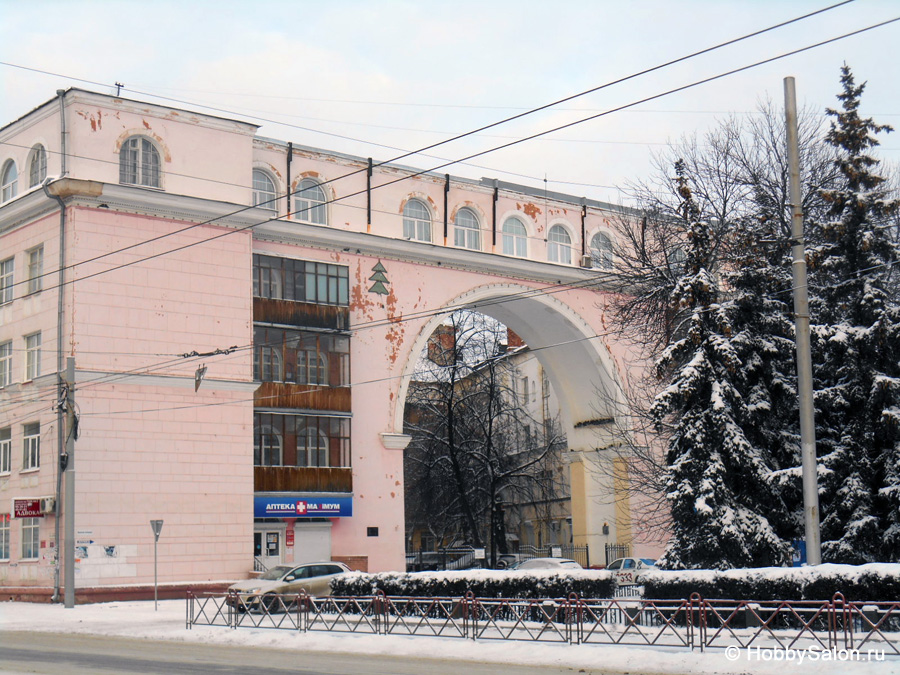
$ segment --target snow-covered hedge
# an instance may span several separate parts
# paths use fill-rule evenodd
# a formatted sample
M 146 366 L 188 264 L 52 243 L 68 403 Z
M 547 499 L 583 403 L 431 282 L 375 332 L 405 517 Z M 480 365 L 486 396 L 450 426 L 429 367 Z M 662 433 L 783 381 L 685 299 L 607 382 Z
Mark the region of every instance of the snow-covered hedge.
M 379 590 L 390 596 L 437 597 L 455 597 L 464 595 L 471 590 L 477 598 L 564 598 L 574 591 L 582 597 L 607 598 L 612 596 L 615 583 L 610 572 L 591 570 L 571 570 L 561 571 L 551 570 L 515 571 L 471 570 L 467 571 L 400 573 L 395 572 L 372 574 L 354 573 L 337 576 L 331 582 L 333 596 L 368 596 Z
M 788 568 L 763 568 L 724 570 L 649 571 L 643 574 L 644 597 L 657 599 L 687 598 L 693 593 L 698 593 L 704 598 L 768 600 L 829 600 L 839 591 L 847 601 L 895 601 L 900 599 L 900 564 L 886 563 L 873 563 L 861 566 L 828 564 L 812 567 Z

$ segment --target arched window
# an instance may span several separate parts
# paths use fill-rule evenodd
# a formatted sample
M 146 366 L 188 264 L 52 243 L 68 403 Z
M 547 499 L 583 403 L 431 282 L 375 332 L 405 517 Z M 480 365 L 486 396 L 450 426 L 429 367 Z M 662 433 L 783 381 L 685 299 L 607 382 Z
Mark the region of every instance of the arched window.
M 518 218 L 510 217 L 504 223 L 502 229 L 502 246 L 503 254 L 519 257 L 527 257 L 527 231 L 524 224 Z
M 403 235 L 405 239 L 415 240 L 428 242 L 432 241 L 431 231 L 432 227 L 430 211 L 422 202 L 416 199 L 410 199 L 405 205 L 403 211 Z
M 40 184 L 47 176 L 47 155 L 43 146 L 39 144 L 32 147 L 31 154 L 29 172 L 29 187 L 34 187 Z
M 612 240 L 606 233 L 598 232 L 593 237 L 591 241 L 591 248 L 592 258 L 594 266 L 600 269 L 612 269 L 613 265 L 613 255 Z
M 17 194 L 17 180 L 18 176 L 16 166 L 14 160 L 7 160 L 0 175 L 0 202 L 4 202 L 14 198 Z
M 254 448 L 254 464 L 257 466 L 282 466 L 282 462 L 283 440 L 280 431 L 270 425 L 261 425 L 256 428 Z
M 294 214 L 297 220 L 314 224 L 327 225 L 326 202 L 325 193 L 319 184 L 314 179 L 306 178 L 299 183 L 296 193 L 296 198 L 294 206 Z
M 329 440 L 326 434 L 313 424 L 308 424 L 303 428 L 297 428 L 297 466 L 324 467 L 329 467 L 328 454 Z
M 120 151 L 120 183 L 157 188 L 161 188 L 161 165 L 159 152 L 151 140 L 145 137 L 133 136 L 126 140 Z
M 676 274 L 681 274 L 683 271 L 687 255 L 682 247 L 677 246 L 671 250 L 668 255 L 668 262 L 671 271 Z
M 548 261 L 566 264 L 571 264 L 572 258 L 571 237 L 565 228 L 561 225 L 555 225 L 550 228 L 548 235 Z
M 454 226 L 454 246 L 475 250 L 481 250 L 481 242 L 479 222 L 474 212 L 467 208 L 460 208 L 456 215 Z
M 254 169 L 252 173 L 253 188 L 252 201 L 252 205 L 271 210 L 277 210 L 276 194 L 276 190 L 274 182 L 265 171 Z

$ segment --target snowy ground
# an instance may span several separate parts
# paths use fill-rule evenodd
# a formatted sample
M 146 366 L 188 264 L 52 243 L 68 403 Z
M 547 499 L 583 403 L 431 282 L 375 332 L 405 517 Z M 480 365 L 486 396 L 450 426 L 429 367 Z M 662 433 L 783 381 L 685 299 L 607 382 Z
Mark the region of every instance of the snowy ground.
M 237 629 L 206 627 L 185 628 L 186 601 L 168 600 L 159 602 L 159 610 L 154 612 L 154 602 L 119 602 L 77 606 L 71 609 L 56 605 L 9 602 L 0 603 L 0 630 L 46 631 L 179 641 L 267 647 L 305 651 L 421 656 L 425 653 L 434 658 L 459 659 L 461 639 L 383 635 L 366 635 L 245 628 Z M 615 673 L 667 674 L 688 673 L 756 673 L 788 675 L 793 673 L 891 675 L 900 675 L 900 658 L 869 661 L 864 653 L 861 661 L 834 660 L 826 653 L 805 654 L 793 653 L 713 650 L 706 653 L 677 649 L 598 645 L 536 644 L 527 642 L 467 641 L 465 651 L 467 660 L 532 665 L 550 665 Z

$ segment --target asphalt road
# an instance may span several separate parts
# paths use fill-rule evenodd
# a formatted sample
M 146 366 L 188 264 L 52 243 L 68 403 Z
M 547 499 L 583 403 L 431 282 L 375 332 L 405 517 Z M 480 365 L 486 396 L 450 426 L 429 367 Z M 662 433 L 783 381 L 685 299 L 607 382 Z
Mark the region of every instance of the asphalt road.
M 542 667 L 538 668 L 518 666 L 403 657 L 314 653 L 258 647 L 241 647 L 119 638 L 115 637 L 0 631 L 0 673 L 37 673 L 58 675 L 151 674 L 182 675 L 196 674 L 309 675 L 453 675 L 460 673 L 467 675 L 571 675 L 601 675 L 601 671 L 581 671 L 565 668 Z M 460 640 L 460 649 L 465 650 L 465 642 Z

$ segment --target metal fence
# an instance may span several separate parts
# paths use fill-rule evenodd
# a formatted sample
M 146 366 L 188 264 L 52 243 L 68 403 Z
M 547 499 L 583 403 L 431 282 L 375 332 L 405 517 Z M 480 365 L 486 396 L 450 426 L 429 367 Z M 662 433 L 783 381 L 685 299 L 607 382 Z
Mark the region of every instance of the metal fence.
M 629 544 L 605 544 L 605 550 L 606 564 L 607 566 L 616 559 L 623 558 L 631 556 Z
M 264 601 L 248 600 L 233 592 L 225 596 L 187 593 L 186 628 L 197 626 L 243 627 L 378 634 L 425 635 L 480 640 L 513 640 L 581 644 L 614 644 L 673 647 L 690 649 L 745 648 L 873 651 L 883 657 L 900 658 L 900 602 L 848 602 L 838 593 L 829 601 L 768 601 L 706 600 L 695 594 L 686 599 L 656 600 L 637 598 L 585 599 L 573 594 L 566 598 L 525 599 L 477 598 L 470 592 L 463 597 L 393 597 L 378 593 L 371 596 L 314 598 L 303 594 L 266 596 Z

